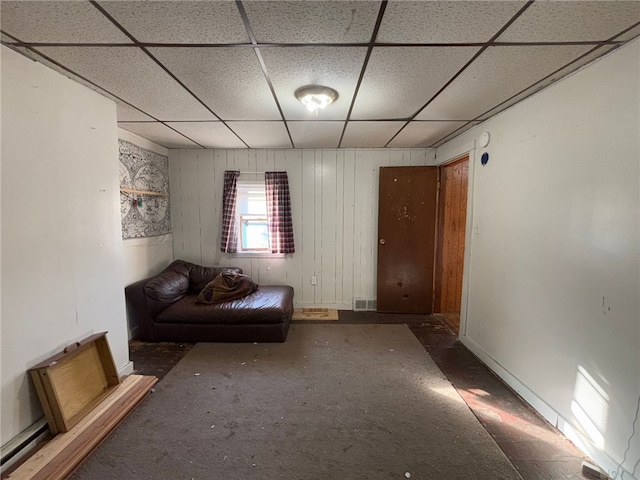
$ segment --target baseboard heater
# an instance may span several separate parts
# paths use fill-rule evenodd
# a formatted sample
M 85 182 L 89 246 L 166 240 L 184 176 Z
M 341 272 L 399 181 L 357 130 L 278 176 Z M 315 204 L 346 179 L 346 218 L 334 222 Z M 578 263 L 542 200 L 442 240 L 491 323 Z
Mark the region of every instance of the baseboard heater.
M 157 381 L 156 377 L 137 375 L 130 375 L 106 398 L 84 418 L 66 432 L 60 433 L 47 443 L 34 455 L 7 476 L 5 480 L 62 480 L 72 473 L 79 464 L 103 441 L 138 403 L 146 396 Z
M 101 332 L 68 346 L 62 351 L 28 370 L 44 412 L 48 429 L 55 436 L 46 442 L 31 456 L 4 477 L 8 480 L 61 480 L 66 478 L 115 428 L 151 390 L 157 381 L 155 376 L 130 375 L 122 380 L 119 376 L 106 337 L 107 332 Z M 35 437 L 25 434 L 20 437 L 28 437 L 29 443 L 19 442 L 26 448 Z
M 0 448 L 0 466 L 5 467 L 7 463 L 24 453 L 25 448 L 43 437 L 48 433 L 48 426 L 45 419 L 43 417 L 13 439 L 8 442 Z

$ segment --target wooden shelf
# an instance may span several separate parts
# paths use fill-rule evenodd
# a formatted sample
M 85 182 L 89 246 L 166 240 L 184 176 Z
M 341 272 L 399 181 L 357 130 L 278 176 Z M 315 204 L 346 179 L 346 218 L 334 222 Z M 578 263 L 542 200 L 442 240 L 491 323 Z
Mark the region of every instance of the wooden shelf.
M 168 194 L 163 192 L 146 191 L 127 188 L 121 187 L 120 192 L 135 194 L 147 195 L 164 197 L 168 197 Z

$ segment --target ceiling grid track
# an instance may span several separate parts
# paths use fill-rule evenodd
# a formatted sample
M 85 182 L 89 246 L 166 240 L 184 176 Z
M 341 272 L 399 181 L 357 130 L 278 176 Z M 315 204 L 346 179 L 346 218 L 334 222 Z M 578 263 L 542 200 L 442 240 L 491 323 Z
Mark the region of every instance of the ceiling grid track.
M 168 43 L 146 42 L 137 41 L 137 43 L 101 43 L 79 42 L 27 42 L 16 40 L 11 44 L 22 47 L 90 47 L 103 48 L 107 47 L 128 48 L 246 48 L 254 49 L 273 48 L 295 48 L 318 47 L 345 48 L 365 48 L 371 45 L 371 42 L 353 43 L 275 43 L 271 42 L 263 43 Z M 490 46 L 561 46 L 617 44 L 622 44 L 626 42 L 608 39 L 604 41 L 558 41 L 536 42 L 493 42 Z M 414 43 L 405 43 L 375 42 L 373 47 L 387 47 L 418 48 L 423 47 L 446 48 L 484 47 L 488 42 L 440 43 L 436 42 Z M 611 38 L 615 38 L 639 25 L 635 24 Z
M 570 62 L 557 69 L 535 83 L 523 89 L 502 102 L 487 110 L 459 128 L 432 144 L 429 148 L 437 147 L 456 136 L 455 134 L 466 127 L 473 122 L 481 122 L 485 120 L 484 116 L 490 112 L 501 107 L 528 90 L 534 88 L 568 67 L 593 53 L 604 46 L 609 45 L 620 45 L 620 42 L 616 42 L 615 39 L 621 36 L 639 26 L 640 22 L 637 22 L 623 31 L 604 41 L 596 45 L 596 46 Z M 541 89 L 549 85 L 545 85 L 533 91 L 521 100 L 523 100 L 536 93 Z M 594 44 L 591 41 L 588 45 Z
M 258 47 L 258 43 L 254 34 L 247 15 L 241 0 L 236 0 L 236 4 L 247 33 L 254 48 L 254 51 L 263 73 L 265 79 L 275 102 L 293 149 L 296 147 L 292 137 L 287 121 L 283 112 L 265 63 L 259 48 Z
M 429 2 L 414 2 L 414 11 L 387 0 L 361 2 L 342 8 L 334 3 L 331 13 L 304 1 L 263 3 L 234 0 L 221 9 L 209 5 L 184 11 L 176 6 L 171 31 L 164 9 L 118 8 L 97 0 L 86 0 L 84 10 L 73 7 L 19 7 L 20 2 L 4 11 L 1 44 L 77 80 L 119 103 L 119 123 L 156 137 L 156 142 L 176 148 L 234 148 L 253 148 L 297 148 L 294 141 L 315 148 L 374 147 L 435 148 L 634 39 L 640 34 L 640 8 L 618 6 L 550 8 L 551 2 L 524 0 L 506 10 L 495 1 L 493 7 L 459 7 L 460 1 L 448 13 Z M 297 69 L 287 63 L 287 49 L 311 48 L 310 58 L 324 59 L 321 49 L 335 49 L 338 57 L 360 49 L 359 57 L 337 71 L 330 63 L 320 65 L 318 83 L 330 85 L 334 79 L 345 96 L 338 115 L 321 118 L 300 117 L 288 92 L 300 81 Z M 108 64 L 90 62 L 90 47 L 101 58 L 117 61 L 117 49 L 138 49 L 154 63 L 143 61 L 148 74 L 136 77 L 136 85 L 114 82 Z M 239 75 L 240 83 L 220 86 L 210 97 L 205 89 L 210 76 L 194 79 L 179 68 L 209 68 L 216 75 Z M 433 50 L 444 59 L 432 64 L 425 52 L 424 61 L 399 60 L 396 66 L 382 55 L 414 55 L 409 49 Z M 193 49 L 193 59 L 220 58 L 219 69 L 181 59 L 175 49 Z M 255 104 L 233 100 L 251 85 L 261 88 Z M 146 88 L 151 88 L 155 77 L 165 93 L 159 98 L 142 99 Z M 459 34 L 445 29 L 460 21 L 483 26 Z M 174 49 L 178 67 L 163 58 L 154 48 Z M 165 94 L 179 108 L 179 98 L 192 109 L 183 107 L 180 115 L 162 102 Z M 453 92 L 474 92 L 474 85 L 484 100 L 472 102 L 473 94 L 459 95 Z M 268 49 L 282 50 L 273 65 Z M 123 65 L 121 76 L 134 65 Z M 496 74 L 500 83 L 489 87 Z M 195 53 L 200 49 L 211 49 L 211 53 Z M 399 48 L 395 54 L 381 50 Z M 253 69 L 245 82 L 248 65 Z M 360 115 L 365 106 L 371 114 Z M 235 58 L 246 59 L 236 66 Z M 145 110 L 134 105 L 142 101 Z M 72 61 L 77 52 L 81 60 Z
M 140 109 L 92 81 L 68 68 L 41 52 L 27 44 L 20 42 L 23 48 L 25 48 L 55 65 L 59 68 L 71 74 L 89 84 L 94 86 L 99 90 L 107 93 L 107 94 L 134 109 L 148 116 L 157 122 L 164 125 L 178 134 L 202 148 L 206 148 L 204 146 L 162 121 L 150 114 Z M 0 33 L 19 41 L 17 38 L 5 32 L 0 30 Z M 147 121 L 138 121 L 137 123 L 154 123 Z M 1 42 L 11 48 L 13 45 Z M 129 124 L 133 122 L 125 122 Z
M 338 144 L 338 149 L 341 146 L 356 100 L 358 93 L 364 77 L 367 66 L 371 56 L 372 52 L 387 6 L 387 0 L 383 0 L 381 3 L 377 18 L 371 37 L 360 74 L 358 79 L 347 115 Z
M 190 89 L 180 80 L 145 47 L 118 22 L 94 0 L 90 0 L 90 3 L 97 9 L 119 29 L 161 68 L 206 109 L 228 129 L 248 148 L 250 148 L 248 144 L 223 120 L 204 102 Z M 161 122 L 170 128 L 166 123 Z
M 419 109 L 408 120 L 385 145 L 386 148 L 406 127 L 412 121 L 448 87 L 452 83 L 496 40 L 504 31 L 534 3 L 534 0 L 529 0 L 494 36 L 490 38 L 470 60 L 454 75 Z

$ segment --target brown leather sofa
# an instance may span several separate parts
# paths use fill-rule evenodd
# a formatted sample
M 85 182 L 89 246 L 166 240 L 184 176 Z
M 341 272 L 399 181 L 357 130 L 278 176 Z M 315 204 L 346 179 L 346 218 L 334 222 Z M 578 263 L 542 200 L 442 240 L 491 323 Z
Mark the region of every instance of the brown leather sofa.
M 285 342 L 293 312 L 293 288 L 289 286 L 273 285 L 259 286 L 258 290 L 240 299 L 218 304 L 205 304 L 195 302 L 199 292 L 222 271 L 242 273 L 242 269 L 221 267 L 205 267 L 177 259 L 158 275 L 135 283 L 124 288 L 129 316 L 139 327 L 137 338 L 143 341 L 200 342 Z

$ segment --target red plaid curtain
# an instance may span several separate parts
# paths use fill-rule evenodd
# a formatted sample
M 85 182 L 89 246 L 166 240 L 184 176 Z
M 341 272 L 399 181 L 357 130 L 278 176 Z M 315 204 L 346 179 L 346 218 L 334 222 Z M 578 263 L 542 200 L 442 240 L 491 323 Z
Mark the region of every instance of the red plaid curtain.
M 295 251 L 292 222 L 291 207 L 287 173 L 285 172 L 265 172 L 265 184 L 267 204 L 267 210 L 268 222 L 271 240 L 272 253 L 294 253 Z
M 238 171 L 225 171 L 223 195 L 223 212 L 222 225 L 221 244 L 220 248 L 222 252 L 229 253 L 233 253 L 237 252 L 237 228 L 235 220 L 236 214 L 237 182 L 240 172 Z

